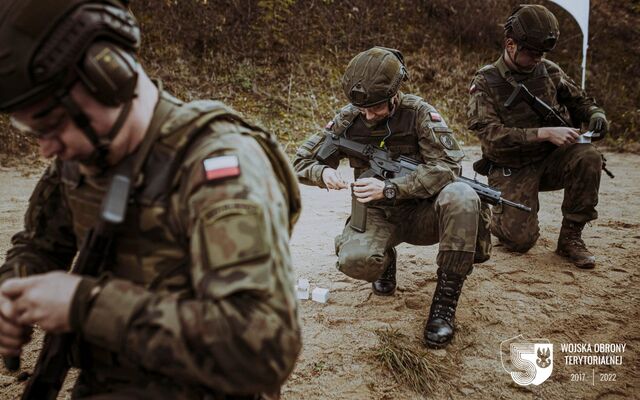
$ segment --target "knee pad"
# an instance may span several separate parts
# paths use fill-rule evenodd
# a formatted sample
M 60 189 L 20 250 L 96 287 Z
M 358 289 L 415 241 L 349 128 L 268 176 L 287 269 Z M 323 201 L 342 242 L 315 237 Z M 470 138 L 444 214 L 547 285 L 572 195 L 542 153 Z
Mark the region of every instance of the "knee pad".
M 339 253 L 336 265 L 339 271 L 352 278 L 372 282 L 379 278 L 385 268 L 383 255 L 371 255 L 370 253 L 366 253 L 355 251 L 350 251 L 343 247 Z

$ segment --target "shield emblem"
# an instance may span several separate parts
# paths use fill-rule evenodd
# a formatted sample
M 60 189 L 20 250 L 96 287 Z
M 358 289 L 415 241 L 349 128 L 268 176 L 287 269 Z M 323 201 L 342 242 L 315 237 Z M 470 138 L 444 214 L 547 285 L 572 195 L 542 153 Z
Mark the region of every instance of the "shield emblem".
M 553 345 L 546 339 L 539 338 L 535 339 L 526 339 L 521 335 L 501 342 L 501 348 L 500 355 L 503 368 L 510 374 L 514 382 L 522 386 L 535 385 L 539 385 L 549 378 L 553 369 Z

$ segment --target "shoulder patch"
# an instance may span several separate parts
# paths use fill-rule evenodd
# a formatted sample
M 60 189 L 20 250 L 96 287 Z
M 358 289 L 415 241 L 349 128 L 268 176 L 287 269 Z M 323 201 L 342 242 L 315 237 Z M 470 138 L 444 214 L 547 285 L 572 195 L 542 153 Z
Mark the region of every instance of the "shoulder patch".
M 439 135 L 439 139 L 442 144 L 446 149 L 451 150 L 459 150 L 459 147 L 455 141 L 450 133 L 449 133 L 444 132 Z
M 330 129 L 334 126 L 334 121 L 332 120 L 330 121 L 325 125 L 325 129 L 329 130 Z
M 429 111 L 429 116 L 431 121 L 436 122 L 442 122 L 442 118 L 440 114 L 437 112 L 432 112 L 434 111 L 430 112 Z
M 223 156 L 212 157 L 204 160 L 203 164 L 205 175 L 207 181 L 215 181 L 226 178 L 239 176 L 241 172 L 238 157 L 235 155 L 227 155 Z

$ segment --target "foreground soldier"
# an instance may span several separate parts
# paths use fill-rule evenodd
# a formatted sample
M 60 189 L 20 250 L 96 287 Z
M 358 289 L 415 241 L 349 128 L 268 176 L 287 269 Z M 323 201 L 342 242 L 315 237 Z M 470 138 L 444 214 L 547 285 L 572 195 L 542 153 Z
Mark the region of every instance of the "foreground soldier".
M 419 97 L 398 92 L 401 83 L 407 76 L 402 56 L 397 50 L 376 47 L 359 54 L 350 61 L 342 80 L 343 90 L 351 102 L 325 127 L 327 131 L 314 135 L 297 150 L 294 166 L 302 183 L 336 190 L 345 189 L 349 186 L 337 173 L 339 157 L 331 161 L 331 165 L 325 165 L 315 158 L 328 133 L 344 136 L 349 139 L 387 149 L 395 155 L 406 155 L 423 162 L 413 174 L 383 182 L 374 178 L 362 178 L 355 181 L 353 192 L 360 202 L 368 204 L 366 232 L 358 232 L 348 224 L 336 239 L 337 265 L 340 271 L 353 278 L 373 282 L 373 292 L 378 295 L 392 295 L 396 287 L 396 254 L 393 247 L 402 242 L 418 245 L 428 245 L 439 243 L 438 263 L 438 281 L 424 335 L 426 345 L 440 347 L 450 343 L 454 332 L 454 314 L 464 281 L 472 269 L 481 203 L 475 192 L 467 184 L 451 182 L 460 171 L 459 162 L 464 154 L 441 117 L 434 108 Z M 357 178 L 369 165 L 351 157 L 350 162 Z M 486 259 L 488 252 L 486 248 L 477 258 Z
M 580 268 L 594 268 L 595 258 L 584 244 L 581 234 L 586 223 L 597 218 L 596 208 L 602 167 L 601 155 L 592 144 L 574 144 L 580 135 L 577 128 L 545 125 L 531 107 L 524 103 L 517 104 L 510 108 L 504 106 L 517 83 L 523 84 L 536 96 L 558 111 L 576 126 L 588 122 L 588 130 L 603 136 L 607 133 L 608 125 L 604 112 L 557 65 L 542 56 L 554 48 L 559 34 L 558 22 L 550 10 L 538 5 L 527 5 L 516 8 L 505 24 L 504 53 L 497 61 L 480 69 L 471 83 L 468 113 L 468 127 L 476 133 L 481 141 L 484 160 L 477 172 L 488 175 L 489 184 L 500 189 L 505 197 L 531 207 L 534 211 L 539 209 L 538 192 L 565 189 L 562 207 L 563 219 L 556 252 L 567 258 Z M 526 253 L 535 244 L 539 236 L 538 218 L 536 214 L 498 206 L 493 209 L 492 231 L 509 250 Z
M 290 372 L 301 347 L 288 243 L 289 235 L 299 213 L 299 192 L 293 171 L 271 135 L 243 120 L 240 115 L 218 102 L 181 103 L 153 83 L 134 59 L 139 40 L 137 23 L 118 1 L 63 0 L 54 2 L 5 0 L 0 7 L 0 47 L 6 57 L 0 58 L 0 109 L 10 113 L 15 126 L 37 137 L 42 155 L 55 158 L 33 192 L 25 220 L 25 230 L 15 235 L 0 276 L 0 355 L 14 358 L 29 339 L 31 325 L 36 324 L 48 332 L 74 332 L 78 336 L 70 356 L 73 365 L 82 369 L 71 397 L 98 399 L 255 399 L 275 395 Z M 59 272 L 68 269 L 88 230 L 96 225 L 105 189 L 116 169 L 133 164 L 134 182 L 125 221 L 117 228 L 109 266 L 98 279 Z M 14 272 L 22 270 L 30 277 L 13 279 Z

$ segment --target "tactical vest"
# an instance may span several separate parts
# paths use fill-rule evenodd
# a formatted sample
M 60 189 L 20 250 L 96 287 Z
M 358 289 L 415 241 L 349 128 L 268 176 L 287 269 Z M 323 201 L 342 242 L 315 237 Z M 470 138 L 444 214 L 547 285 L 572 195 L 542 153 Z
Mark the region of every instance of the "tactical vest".
M 343 134 L 347 138 L 365 144 L 370 144 L 380 148 L 381 142 L 394 158 L 400 155 L 404 155 L 422 161 L 419 150 L 416 118 L 418 106 L 424 101 L 419 97 L 412 95 L 403 95 L 397 109 L 389 119 L 381 122 L 372 127 L 367 127 L 357 107 L 349 107 L 339 114 L 335 133 L 339 135 Z M 354 173 L 356 177 L 369 168 L 368 162 L 349 156 L 350 167 L 354 168 Z
M 524 128 L 536 128 L 545 126 L 538 115 L 525 102 L 521 102 L 508 109 L 503 105 L 514 91 L 514 85 L 505 76 L 505 71 L 501 71 L 498 65 L 499 61 L 478 70 L 486 79 L 492 97 L 497 107 L 496 111 L 505 127 Z M 557 102 L 557 87 L 550 75 L 545 60 L 537 65 L 533 72 L 525 75 L 512 75 L 514 82 L 523 84 L 534 95 L 558 111 L 569 121 L 568 114 L 566 108 Z M 518 167 L 542 160 L 557 147 L 548 142 L 523 143 L 516 148 L 491 149 L 491 159 L 501 160 L 505 166 Z
M 270 160 L 289 205 L 290 230 L 299 216 L 301 201 L 296 178 L 288 164 L 288 160 L 271 134 L 247 122 L 237 113 L 220 102 L 210 101 L 201 101 L 183 104 L 163 93 L 162 106 L 171 108 L 159 125 L 158 132 L 135 183 L 125 222 L 116 231 L 116 242 L 111 272 L 114 276 L 124 278 L 155 292 L 169 292 L 187 297 L 191 295 L 191 287 L 189 275 L 189 248 L 187 236 L 172 210 L 170 195 L 180 182 L 182 160 L 189 147 L 201 134 L 210 133 L 205 127 L 218 118 L 231 119 L 249 128 L 248 133 L 259 143 Z M 62 172 L 63 190 L 72 214 L 73 228 L 79 247 L 88 230 L 96 225 L 101 205 L 110 177 L 88 178 L 82 175 L 77 162 L 64 162 Z

